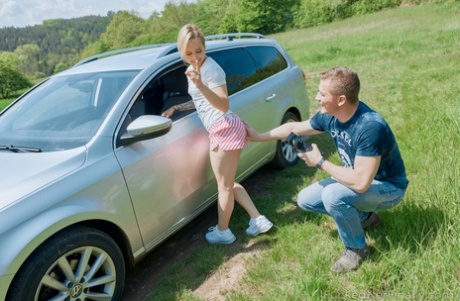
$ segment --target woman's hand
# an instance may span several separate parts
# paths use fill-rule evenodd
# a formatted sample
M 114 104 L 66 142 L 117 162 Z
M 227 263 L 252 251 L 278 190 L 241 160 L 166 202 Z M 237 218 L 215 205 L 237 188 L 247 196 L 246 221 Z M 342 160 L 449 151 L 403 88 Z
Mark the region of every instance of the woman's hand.
M 201 80 L 200 67 L 198 63 L 198 60 L 196 60 L 192 66 L 193 66 L 193 70 L 190 70 L 185 73 L 188 78 L 193 82 L 198 89 L 200 89 L 203 85 L 203 84 Z
M 162 117 L 166 117 L 168 118 L 172 116 L 174 114 L 175 110 L 175 106 L 172 106 L 172 107 L 168 109 L 161 114 Z

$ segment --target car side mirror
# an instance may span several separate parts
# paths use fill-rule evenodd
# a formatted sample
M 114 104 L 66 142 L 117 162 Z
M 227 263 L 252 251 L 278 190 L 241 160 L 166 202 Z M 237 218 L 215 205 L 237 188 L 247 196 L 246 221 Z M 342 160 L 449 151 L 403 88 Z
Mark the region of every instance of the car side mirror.
M 139 117 L 129 124 L 127 128 L 127 132 L 120 137 L 118 145 L 122 146 L 130 144 L 136 142 L 155 138 L 164 135 L 169 132 L 172 127 L 172 120 L 168 118 L 163 117 L 154 115 L 144 115 Z

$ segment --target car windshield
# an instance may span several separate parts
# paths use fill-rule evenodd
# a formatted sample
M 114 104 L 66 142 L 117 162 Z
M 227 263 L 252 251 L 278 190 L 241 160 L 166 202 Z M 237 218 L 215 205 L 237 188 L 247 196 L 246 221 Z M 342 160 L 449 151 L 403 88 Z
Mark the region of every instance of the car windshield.
M 93 137 L 114 104 L 138 71 L 119 71 L 110 72 L 70 75 L 55 77 L 49 79 L 31 91 L 0 115 L 0 144 L 4 150 L 13 149 L 33 149 L 41 151 L 55 151 L 64 150 L 81 146 L 85 144 Z

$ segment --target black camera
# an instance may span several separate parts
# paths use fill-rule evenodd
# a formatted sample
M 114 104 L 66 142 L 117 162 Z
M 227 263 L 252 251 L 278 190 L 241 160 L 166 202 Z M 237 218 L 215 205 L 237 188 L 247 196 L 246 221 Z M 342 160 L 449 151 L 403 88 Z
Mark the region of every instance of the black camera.
M 293 146 L 295 150 L 299 153 L 308 152 L 312 150 L 312 147 L 310 143 L 304 140 L 303 139 L 292 132 L 291 132 L 288 137 L 287 136 L 286 142 Z

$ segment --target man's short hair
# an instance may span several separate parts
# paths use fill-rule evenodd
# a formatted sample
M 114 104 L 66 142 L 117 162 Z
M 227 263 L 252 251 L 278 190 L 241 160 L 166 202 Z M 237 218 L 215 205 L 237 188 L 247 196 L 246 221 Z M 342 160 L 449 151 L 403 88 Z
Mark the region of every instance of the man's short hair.
M 337 96 L 344 95 L 352 103 L 359 102 L 360 81 L 357 73 L 353 70 L 347 67 L 335 67 L 321 74 L 321 80 L 325 81 L 329 81 L 331 89 L 330 93 L 331 93 Z

